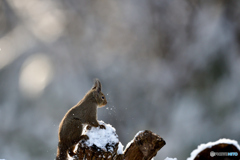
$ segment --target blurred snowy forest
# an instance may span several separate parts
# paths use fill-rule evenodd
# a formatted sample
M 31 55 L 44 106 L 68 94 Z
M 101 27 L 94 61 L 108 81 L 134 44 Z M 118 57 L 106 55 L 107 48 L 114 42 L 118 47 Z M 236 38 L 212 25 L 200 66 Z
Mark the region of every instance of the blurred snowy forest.
M 121 142 L 125 145 L 131 140 L 138 131 L 148 129 L 158 134 L 166 140 L 166 145 L 160 151 L 155 159 L 163 159 L 167 157 L 176 157 L 180 159 L 186 159 L 197 145 L 222 138 L 228 138 L 240 141 L 240 5 L 240 0 L 215 0 L 211 1 L 189 0 L 0 0 L 0 159 L 13 160 L 41 160 L 54 159 L 57 147 L 58 125 L 67 110 L 77 103 L 92 86 L 94 78 L 100 78 L 108 101 L 107 107 L 98 109 L 98 119 L 115 126 Z

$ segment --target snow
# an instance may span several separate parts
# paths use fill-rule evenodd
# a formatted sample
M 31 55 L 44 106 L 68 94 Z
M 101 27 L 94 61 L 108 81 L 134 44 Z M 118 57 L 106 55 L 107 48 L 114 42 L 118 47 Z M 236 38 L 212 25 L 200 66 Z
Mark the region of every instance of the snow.
M 177 160 L 177 158 L 170 158 L 168 157 L 163 160 Z
M 191 152 L 191 156 L 186 160 L 193 160 L 197 155 L 199 153 L 205 149 L 207 148 L 211 148 L 211 147 L 221 143 L 227 144 L 231 144 L 235 146 L 239 151 L 240 149 L 240 147 L 238 143 L 237 142 L 237 141 L 229 139 L 228 139 L 222 138 L 224 139 L 219 139 L 218 141 L 214 142 L 208 142 L 207 144 L 203 144 L 199 145 L 197 149 L 196 149 Z
M 116 133 L 116 129 L 109 124 L 106 124 L 102 121 L 98 121 L 100 125 L 104 125 L 106 129 L 100 129 L 100 127 L 92 127 L 91 130 L 86 130 L 87 126 L 84 127 L 83 131 L 83 135 L 86 135 L 90 138 L 84 143 L 88 146 L 90 146 L 95 145 L 103 150 L 112 152 L 113 150 L 113 148 L 111 147 L 106 147 L 107 143 L 109 145 L 113 145 L 113 146 L 117 143 L 119 143 L 118 148 L 118 153 L 123 153 L 123 145 L 119 141 L 118 136 Z
M 121 142 L 119 142 L 118 147 L 117 154 L 123 154 L 123 147 L 124 147 Z
M 140 131 L 137 133 L 136 134 L 132 140 L 126 145 L 125 152 L 127 150 L 134 141 L 134 139 L 141 133 L 145 131 Z

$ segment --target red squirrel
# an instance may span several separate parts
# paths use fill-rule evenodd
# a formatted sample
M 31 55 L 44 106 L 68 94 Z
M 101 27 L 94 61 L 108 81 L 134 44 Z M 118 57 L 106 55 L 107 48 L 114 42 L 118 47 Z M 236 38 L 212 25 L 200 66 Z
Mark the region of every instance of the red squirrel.
M 96 78 L 94 85 L 86 94 L 83 98 L 82 100 L 81 100 L 66 113 L 61 122 L 60 122 L 58 135 L 59 139 L 57 151 L 56 160 L 67 160 L 68 154 L 71 156 L 75 155 L 73 151 L 75 146 L 81 139 L 82 131 L 85 124 L 95 127 L 105 128 L 105 126 L 99 124 L 97 120 L 97 108 L 100 107 L 98 108 L 105 106 L 107 103 L 105 96 L 101 91 L 102 86 L 101 85 L 100 81 Z

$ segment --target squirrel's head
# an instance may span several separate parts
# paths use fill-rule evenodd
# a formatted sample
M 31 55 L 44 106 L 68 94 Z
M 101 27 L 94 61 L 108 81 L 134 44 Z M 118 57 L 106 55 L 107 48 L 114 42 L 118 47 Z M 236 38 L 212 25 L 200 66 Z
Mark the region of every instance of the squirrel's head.
M 102 107 L 106 105 L 107 103 L 107 101 L 104 94 L 101 92 L 102 87 L 100 81 L 97 79 L 96 78 L 93 88 L 92 86 L 92 91 L 93 95 L 96 100 L 98 107 Z

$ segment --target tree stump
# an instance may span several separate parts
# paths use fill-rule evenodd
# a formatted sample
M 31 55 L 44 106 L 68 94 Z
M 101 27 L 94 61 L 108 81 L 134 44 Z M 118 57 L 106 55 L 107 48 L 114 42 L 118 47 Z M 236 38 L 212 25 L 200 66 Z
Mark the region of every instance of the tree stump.
M 195 160 L 239 160 L 240 156 L 240 151 L 236 148 L 237 147 L 231 144 L 227 144 L 221 143 L 216 145 L 215 145 L 209 148 L 204 149 L 204 150 L 199 153 L 198 154 L 194 159 Z M 230 156 L 228 155 L 223 155 L 219 156 L 215 153 L 226 154 L 231 153 L 235 153 L 235 154 Z
M 118 137 L 116 133 L 115 134 L 115 129 L 108 126 L 102 122 L 101 123 L 100 121 L 101 125 L 105 125 L 106 129 L 101 129 L 102 131 L 100 132 L 104 132 L 104 130 L 106 130 L 106 134 L 104 134 L 104 139 L 102 136 L 102 141 L 106 141 L 106 143 L 104 147 L 103 144 L 99 144 L 98 140 L 96 140 L 91 139 L 91 135 L 90 134 L 89 139 L 86 139 L 82 140 L 78 143 L 76 155 L 73 159 L 76 160 L 124 160 L 122 159 L 129 160 L 149 160 L 155 156 L 156 156 L 157 152 L 166 144 L 164 140 L 159 136 L 155 134 L 148 130 L 138 132 L 132 141 L 130 142 L 129 143 L 124 152 L 123 153 L 123 148 L 121 142 L 115 140 L 114 136 Z M 104 133 L 97 133 L 95 134 L 100 136 Z M 94 131 L 95 132 L 99 132 L 100 130 L 99 129 Z M 112 135 L 108 135 L 110 132 Z M 93 140 L 93 142 L 89 142 L 92 141 Z M 108 138 L 107 140 L 105 139 Z
M 186 160 L 239 160 L 240 156 L 240 147 L 237 142 L 238 141 L 227 139 L 221 139 L 215 142 L 210 142 L 206 144 L 202 144 L 198 146 L 198 148 L 191 153 L 191 157 Z

